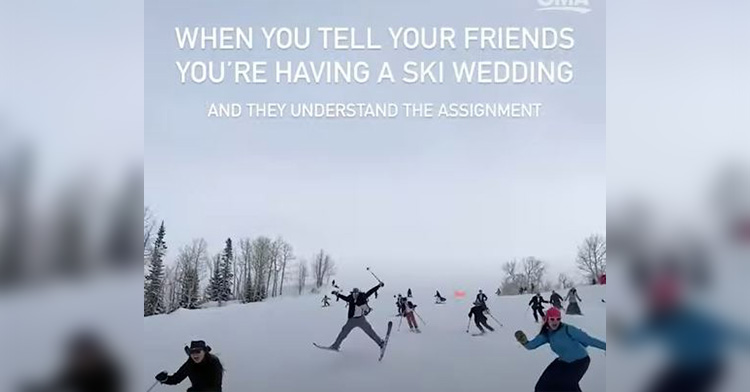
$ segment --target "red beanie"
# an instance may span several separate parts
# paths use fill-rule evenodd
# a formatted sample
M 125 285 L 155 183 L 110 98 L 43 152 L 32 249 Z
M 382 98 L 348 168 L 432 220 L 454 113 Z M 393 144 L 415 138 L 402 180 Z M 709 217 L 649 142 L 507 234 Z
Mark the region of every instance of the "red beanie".
M 561 314 L 560 310 L 555 307 L 550 307 L 546 312 L 545 320 L 547 320 L 552 317 L 557 318 L 561 318 Z

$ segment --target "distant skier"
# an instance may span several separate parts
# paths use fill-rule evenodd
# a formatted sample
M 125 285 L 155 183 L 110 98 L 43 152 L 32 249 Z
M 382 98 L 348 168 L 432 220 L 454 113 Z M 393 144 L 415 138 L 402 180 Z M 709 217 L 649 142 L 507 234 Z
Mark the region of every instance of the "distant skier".
M 602 285 L 606 285 L 606 272 L 599 277 L 599 284 Z
M 476 297 L 475 304 L 480 305 L 486 308 L 487 308 L 486 302 L 488 298 L 483 292 L 481 289 L 480 289 Z
M 498 288 L 495 293 L 497 296 L 501 296 L 501 290 L 502 289 Z
M 403 313 L 402 312 L 402 300 L 404 297 L 400 294 L 398 294 L 397 301 L 396 300 L 397 312 L 397 316 L 401 317 Z
M 410 329 L 410 331 L 420 333 L 418 325 L 415 318 L 415 309 L 417 305 L 413 303 L 406 298 L 402 298 L 402 308 L 401 306 L 403 316 L 406 318 Z
M 563 297 L 558 294 L 555 290 L 553 290 L 549 301 L 554 307 L 559 309 L 563 309 L 562 300 L 563 302 Z
M 536 289 L 534 284 L 532 284 L 531 287 L 531 292 L 536 292 Z
M 330 298 L 326 295 L 324 295 L 324 297 L 322 301 L 323 303 L 323 307 L 329 307 L 330 305 Z
M 541 296 L 542 295 L 538 293 L 533 296 L 528 305 L 531 306 L 535 320 L 538 324 L 539 320 L 538 316 L 542 316 L 541 317 L 544 322 L 545 313 L 544 315 L 544 308 L 543 303 L 549 303 Z
M 474 305 L 470 310 L 468 317 L 471 319 L 473 315 L 475 324 L 482 334 L 485 333 L 484 328 L 486 328 L 491 331 L 495 331 L 492 327 L 487 324 L 487 318 L 485 314 L 488 311 L 486 307 L 482 305 Z
M 434 297 L 436 298 L 436 303 L 444 303 L 446 300 L 446 298 L 442 297 L 440 293 L 436 289 L 436 293 Z
M 582 299 L 578 295 L 575 287 L 570 289 L 565 299 L 568 301 L 568 306 L 565 314 L 576 315 L 581 315 L 582 313 L 578 303 L 580 300 L 582 303 Z
M 535 386 L 534 392 L 561 391 L 581 391 L 579 383 L 589 367 L 590 359 L 586 347 L 591 346 L 606 351 L 606 343 L 590 336 L 578 328 L 561 322 L 561 313 L 558 309 L 553 307 L 547 311 L 544 324 L 539 334 L 529 342 L 522 331 L 516 331 L 516 338 L 526 349 L 531 350 L 535 349 L 548 342 L 553 352 L 558 356 L 544 371 Z
M 407 292 L 407 296 L 408 298 L 412 298 L 413 297 L 412 294 L 412 290 L 409 288 Z
M 331 293 L 342 300 L 347 302 L 348 306 L 348 320 L 342 328 L 334 343 L 327 348 L 338 351 L 343 341 L 354 328 L 361 328 L 381 349 L 384 344 L 384 340 L 379 337 L 367 320 L 365 316 L 369 313 L 370 309 L 367 303 L 369 297 L 373 294 L 380 288 L 384 286 L 382 282 L 377 285 L 365 293 L 361 293 L 358 288 L 354 288 L 350 295 L 344 296 L 335 291 Z
M 182 382 L 185 378 L 189 378 L 192 386 L 187 390 L 193 392 L 222 392 L 222 381 L 224 369 L 220 361 L 217 357 L 210 353 L 211 349 L 204 341 L 200 340 L 191 342 L 189 347 L 185 346 L 184 350 L 189 357 L 176 373 L 170 376 L 165 370 L 156 375 L 156 380 L 167 385 L 176 385 Z

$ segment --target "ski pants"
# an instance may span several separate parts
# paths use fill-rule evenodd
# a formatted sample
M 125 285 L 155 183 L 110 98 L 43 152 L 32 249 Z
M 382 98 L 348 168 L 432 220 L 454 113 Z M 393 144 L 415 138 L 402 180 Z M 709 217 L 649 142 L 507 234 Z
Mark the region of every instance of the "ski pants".
M 406 319 L 410 329 L 417 328 L 419 328 L 418 327 L 414 314 L 414 312 L 413 311 L 405 314 Z
M 480 331 L 484 332 L 483 326 L 489 330 L 494 331 L 492 327 L 487 324 L 487 319 L 482 319 L 480 320 L 479 318 L 475 317 L 474 322 L 475 320 L 475 324 Z
M 363 330 L 378 346 L 382 345 L 383 341 L 377 334 L 369 323 L 364 316 L 360 317 L 356 317 L 350 318 L 342 328 L 339 334 L 331 348 L 339 349 L 342 343 L 351 331 L 355 328 L 359 328 Z
M 586 357 L 576 361 L 568 363 L 561 360 L 559 358 L 550 363 L 538 380 L 534 390 L 536 392 L 582 392 L 579 383 L 585 374 L 590 364 L 590 357 Z
M 539 321 L 539 317 L 540 315 L 543 321 L 545 317 L 544 313 L 544 309 L 541 307 L 533 307 L 532 309 L 535 320 L 536 321 L 538 322 Z

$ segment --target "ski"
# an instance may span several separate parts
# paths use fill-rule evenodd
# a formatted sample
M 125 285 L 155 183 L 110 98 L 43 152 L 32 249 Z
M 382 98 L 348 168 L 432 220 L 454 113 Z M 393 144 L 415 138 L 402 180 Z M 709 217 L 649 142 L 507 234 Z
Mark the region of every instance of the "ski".
M 382 361 L 386 349 L 388 344 L 390 335 L 392 330 L 393 322 L 389 321 L 387 326 L 387 330 L 386 335 L 384 339 L 384 342 L 383 346 L 380 351 L 379 361 Z
M 331 348 L 332 347 L 320 345 L 314 342 L 313 341 L 313 345 L 318 348 L 324 350 L 337 352 L 339 351 Z
M 471 336 L 481 336 L 485 335 L 485 333 L 472 333 Z

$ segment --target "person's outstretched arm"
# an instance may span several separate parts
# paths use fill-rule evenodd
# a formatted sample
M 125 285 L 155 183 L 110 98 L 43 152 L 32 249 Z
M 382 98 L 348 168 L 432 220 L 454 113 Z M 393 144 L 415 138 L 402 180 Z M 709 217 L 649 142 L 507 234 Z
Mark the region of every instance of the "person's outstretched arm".
M 578 328 L 568 325 L 567 327 L 570 334 L 572 338 L 585 346 L 592 346 L 600 349 L 606 352 L 606 342 L 600 340 L 590 336 L 585 332 Z
M 379 288 L 384 286 L 384 284 L 382 282 L 380 283 L 365 293 L 366 297 L 368 297 L 375 293 Z
M 166 380 L 162 383 L 169 385 L 176 385 L 180 383 L 187 377 L 188 373 L 187 368 L 188 370 L 189 363 L 186 361 L 178 370 L 177 372 L 172 375 L 168 376 Z M 187 360 L 190 361 L 190 359 Z
M 525 349 L 532 350 L 537 348 L 548 342 L 548 337 L 545 335 L 540 333 L 533 339 L 525 344 L 524 345 Z

